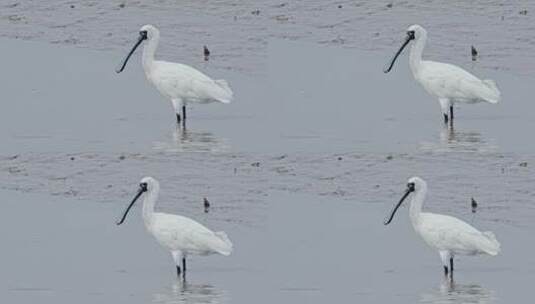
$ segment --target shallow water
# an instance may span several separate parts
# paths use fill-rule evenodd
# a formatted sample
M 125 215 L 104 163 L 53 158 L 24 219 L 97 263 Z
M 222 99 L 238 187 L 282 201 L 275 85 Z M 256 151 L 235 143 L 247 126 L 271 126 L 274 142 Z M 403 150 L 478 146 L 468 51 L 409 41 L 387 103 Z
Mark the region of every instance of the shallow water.
M 269 48 L 267 76 L 252 77 L 230 71 L 214 73 L 214 77 L 228 79 L 236 92 L 236 101 L 229 105 L 215 104 L 190 108 L 188 130 L 176 130 L 170 103 L 159 95 L 146 81 L 136 57 L 122 74 L 116 75 L 112 70 L 122 56 L 121 52 L 103 52 L 80 50 L 39 43 L 4 40 L 2 50 L 5 55 L 0 62 L 10 73 L 1 74 L 0 81 L 7 84 L 4 91 L 6 111 L 0 113 L 0 134 L 5 140 L 0 152 L 16 154 L 22 151 L 45 152 L 105 152 L 129 151 L 134 152 L 240 152 L 269 153 L 310 152 L 327 153 L 352 151 L 365 152 L 534 152 L 535 143 L 520 134 L 534 128 L 535 104 L 531 102 L 531 78 L 486 71 L 484 75 L 497 80 L 503 92 L 503 102 L 497 105 L 481 104 L 456 107 L 456 125 L 454 130 L 444 128 L 438 102 L 426 94 L 409 75 L 405 56 L 391 74 L 383 75 L 381 68 L 387 52 L 358 52 L 311 45 L 273 41 Z M 10 58 L 24 58 L 24 66 Z
M 384 204 L 361 204 L 333 198 L 319 198 L 315 195 L 306 195 L 271 192 L 267 195 L 266 224 L 248 228 L 236 223 L 216 221 L 221 210 L 215 210 L 198 219 L 210 227 L 227 231 L 235 244 L 235 252 L 229 257 L 214 256 L 190 259 L 187 284 L 177 282 L 170 254 L 161 249 L 144 230 L 138 205 L 122 227 L 115 226 L 114 221 L 124 206 L 99 204 L 94 202 L 7 191 L 1 191 L 5 206 L 0 219 L 4 251 L 1 266 L 10 276 L 0 276 L 2 300 L 11 303 L 66 303 L 74 301 L 78 303 L 110 302 L 119 303 L 251 303 L 296 302 L 323 303 L 327 301 L 345 302 L 349 300 L 397 303 L 417 302 L 426 303 L 509 303 L 529 298 L 529 287 L 535 276 L 533 250 L 524 246 L 532 239 L 528 231 L 501 223 L 477 223 L 483 229 L 492 228 L 502 242 L 505 251 L 497 257 L 458 258 L 454 285 L 444 281 L 439 257 L 416 237 L 410 226 L 406 210 L 400 212 L 390 227 L 382 226 L 382 219 L 391 207 Z

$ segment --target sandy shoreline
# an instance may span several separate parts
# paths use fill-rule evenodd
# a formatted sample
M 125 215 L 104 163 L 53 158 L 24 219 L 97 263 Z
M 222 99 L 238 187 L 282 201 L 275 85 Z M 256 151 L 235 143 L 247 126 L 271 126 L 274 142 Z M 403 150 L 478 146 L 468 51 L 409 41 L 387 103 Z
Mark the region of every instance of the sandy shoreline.
M 239 71 L 248 74 L 262 74 L 265 68 L 266 48 L 272 39 L 303 42 L 360 50 L 386 51 L 393 52 L 403 37 L 404 30 L 411 24 L 418 23 L 424 26 L 432 33 L 429 49 L 426 53 L 433 58 L 470 65 L 470 46 L 475 45 L 481 55 L 478 65 L 491 70 L 506 70 L 519 75 L 535 75 L 534 45 L 535 4 L 528 1 L 499 1 L 495 2 L 435 1 L 294 1 L 288 2 L 275 0 L 263 1 L 185 1 L 179 2 L 166 0 L 132 1 L 117 0 L 111 1 L 13 1 L 0 3 L 0 37 L 47 42 L 56 45 L 69 45 L 92 49 L 125 51 L 132 43 L 140 26 L 146 23 L 152 23 L 162 28 L 166 43 L 161 48 L 161 55 L 176 61 L 186 61 L 193 64 L 203 64 L 202 47 L 207 44 L 214 56 L 208 68 Z

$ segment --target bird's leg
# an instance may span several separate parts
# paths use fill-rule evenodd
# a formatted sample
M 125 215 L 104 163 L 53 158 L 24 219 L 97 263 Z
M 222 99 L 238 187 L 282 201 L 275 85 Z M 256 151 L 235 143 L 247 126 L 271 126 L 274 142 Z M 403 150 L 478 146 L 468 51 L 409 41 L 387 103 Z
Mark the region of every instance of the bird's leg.
M 186 271 L 186 258 L 184 257 L 183 256 L 182 261 L 183 275 L 185 279 Z
M 451 269 L 448 269 L 448 259 L 452 257 L 451 256 L 448 251 L 440 251 L 439 253 L 441 258 L 444 269 L 444 273 L 446 277 L 447 277 L 450 272 L 451 274 Z
M 186 106 L 184 105 L 182 105 L 182 115 L 185 122 L 186 119 Z
M 449 117 L 450 113 L 449 112 L 449 108 L 451 105 L 449 99 L 445 98 L 439 98 L 439 102 L 441 107 L 441 112 L 443 113 L 444 119 L 444 123 L 447 124 L 451 119 L 451 117 Z
M 450 275 L 452 279 L 453 276 L 454 267 L 453 264 L 454 264 L 453 261 L 453 257 L 454 256 L 450 257 L 450 273 L 451 271 Z
M 454 118 L 453 111 L 453 105 L 450 105 L 449 112 L 450 112 L 449 117 L 450 123 L 450 127 L 453 128 L 453 122 Z
M 181 117 L 180 112 L 180 108 L 182 105 L 182 100 L 180 99 L 173 99 L 171 100 L 172 102 L 173 108 L 176 114 L 177 122 L 180 125 L 183 120 L 185 120 L 185 116 Z
M 180 280 L 181 274 L 184 275 L 185 271 L 185 269 L 182 270 L 180 266 L 180 259 L 183 258 L 182 253 L 179 251 L 172 251 L 172 255 L 176 266 L 177 275 Z

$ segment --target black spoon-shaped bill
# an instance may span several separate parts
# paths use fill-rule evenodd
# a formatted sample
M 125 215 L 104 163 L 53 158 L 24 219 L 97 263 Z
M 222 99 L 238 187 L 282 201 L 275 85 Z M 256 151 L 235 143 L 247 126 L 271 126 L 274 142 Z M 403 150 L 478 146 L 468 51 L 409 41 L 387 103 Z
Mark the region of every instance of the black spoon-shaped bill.
M 406 38 L 405 40 L 399 49 L 395 54 L 388 64 L 387 64 L 383 70 L 384 73 L 386 73 L 390 72 L 394 65 L 398 57 L 406 46 L 407 46 L 410 41 L 414 39 L 414 34 L 412 34 L 408 33 Z
M 121 73 L 125 68 L 128 61 L 137 48 L 143 41 L 147 39 L 147 33 L 142 31 L 139 36 L 138 39 L 138 40 L 124 59 L 121 63 L 116 69 L 116 73 Z
M 139 197 L 147 190 L 146 186 L 140 185 L 140 187 L 136 195 L 127 207 L 123 213 L 123 214 L 119 221 L 116 222 L 117 225 L 121 225 L 125 220 L 130 210 Z
M 387 225 L 391 223 L 397 211 L 402 204 L 405 199 L 407 198 L 410 193 L 414 191 L 414 186 L 413 184 L 409 184 L 407 189 L 402 197 L 399 202 L 395 205 L 388 218 L 384 221 L 384 225 Z

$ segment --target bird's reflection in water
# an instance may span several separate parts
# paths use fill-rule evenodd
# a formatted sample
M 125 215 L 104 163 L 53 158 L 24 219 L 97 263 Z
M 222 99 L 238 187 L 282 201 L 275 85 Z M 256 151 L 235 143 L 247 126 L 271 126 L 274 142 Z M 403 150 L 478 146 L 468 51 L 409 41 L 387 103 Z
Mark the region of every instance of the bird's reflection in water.
M 437 289 L 432 291 L 426 292 L 420 295 L 420 303 L 446 304 L 449 303 L 466 303 L 481 304 L 494 303 L 497 301 L 493 291 L 484 288 L 477 284 L 458 284 L 446 278 Z
M 435 143 L 422 143 L 421 145 L 423 150 L 427 150 L 435 152 L 493 152 L 499 148 L 494 144 L 492 140 L 488 140 L 483 137 L 481 133 L 474 131 L 460 131 L 451 126 L 445 126 L 440 130 L 439 141 Z
M 211 285 L 207 284 L 195 284 L 187 283 L 187 281 L 174 282 L 173 285 L 153 294 L 152 303 L 172 304 L 179 303 L 187 303 L 210 304 L 226 303 L 228 299 L 225 291 L 218 289 Z
M 227 139 L 218 137 L 210 132 L 202 131 L 194 131 L 181 127 L 177 127 L 172 133 L 167 141 L 156 142 L 154 145 L 154 149 L 166 152 L 226 152 L 230 151 L 230 145 Z

